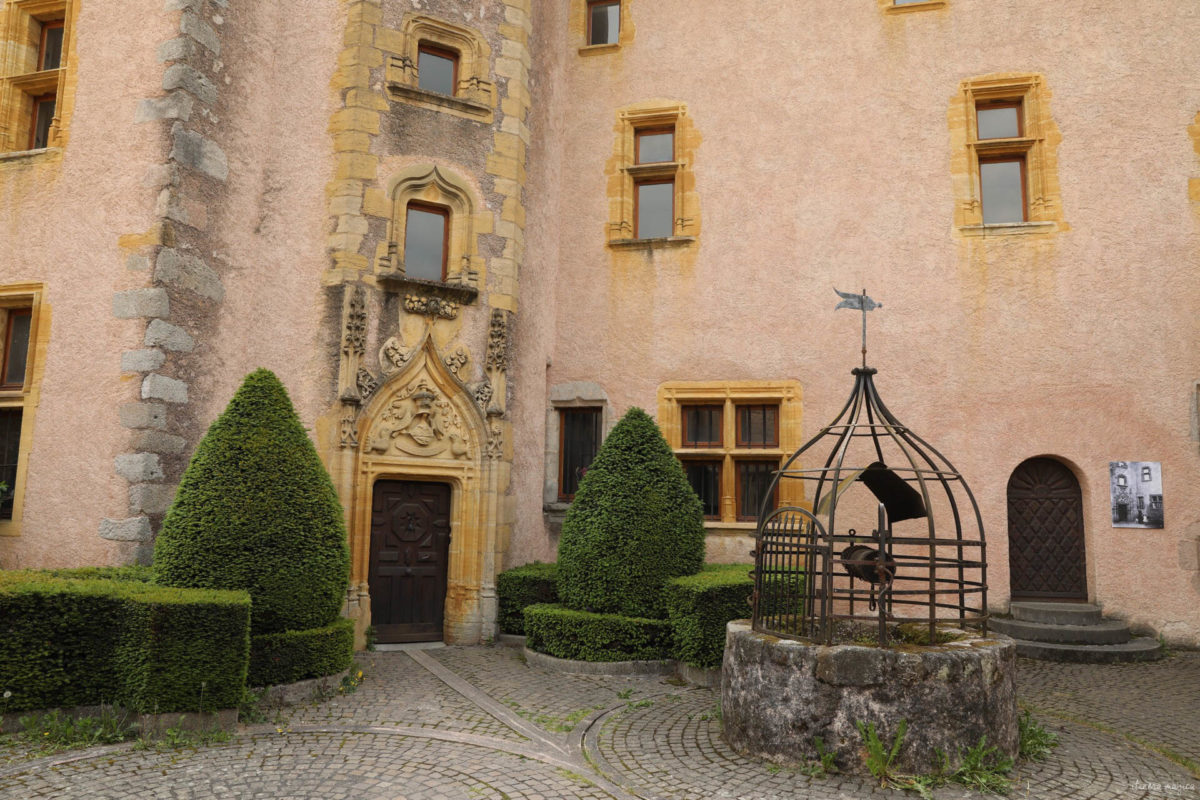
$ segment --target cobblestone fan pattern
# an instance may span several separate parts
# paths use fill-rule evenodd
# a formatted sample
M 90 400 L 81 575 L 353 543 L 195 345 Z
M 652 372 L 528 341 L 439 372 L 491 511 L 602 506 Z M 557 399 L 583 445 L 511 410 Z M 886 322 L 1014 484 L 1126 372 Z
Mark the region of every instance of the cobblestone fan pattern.
M 510 708 L 517 714 L 554 733 L 566 733 L 592 713 L 642 701 L 681 690 L 662 677 L 615 676 L 563 674 L 527 665 L 520 648 L 499 647 L 495 648 L 450 648 L 428 651 L 429 655 L 475 686 Z
M 354 694 L 337 696 L 326 703 L 294 707 L 288 721 L 289 725 L 401 726 L 453 731 L 515 741 L 527 741 L 525 737 L 502 723 L 460 695 L 416 663 L 404 652 L 392 653 L 360 653 L 356 659 L 368 677 Z
M 721 739 L 715 693 L 699 688 L 648 707 L 629 708 L 603 719 L 592 752 L 611 779 L 639 795 L 682 800 L 803 798 L 916 797 L 913 793 L 878 788 L 869 781 L 836 775 L 813 778 L 797 770 L 755 762 L 738 755 Z M 1110 735 L 1078 726 L 1051 723 L 1045 727 L 1060 734 L 1061 743 L 1050 759 L 1041 763 L 1025 763 L 1014 776 L 1013 797 L 1056 799 L 1063 798 L 1146 798 L 1169 796 L 1149 788 L 1153 783 L 1185 787 L 1198 782 L 1179 766 L 1127 747 Z M 939 800 L 980 796 L 952 785 L 936 790 Z M 1200 796 L 1183 793 L 1174 796 Z
M 40 798 L 64 800 L 114 800 L 228 798 L 310 798 L 314 800 L 443 800 L 459 798 L 544 800 L 548 798 L 609 798 L 606 794 L 571 772 L 494 750 L 455 743 L 399 736 L 344 733 L 340 734 L 265 734 L 241 738 L 236 744 L 191 751 L 127 753 L 116 759 L 90 758 L 4 780 L 0 785 L 0 797 L 25 800 Z
M 19 762 L 20 748 L 0 745 L 0 800 L 268 799 L 341 800 L 455 800 L 459 798 L 665 800 L 916 797 L 863 779 L 835 775 L 819 778 L 741 757 L 721 740 L 717 692 L 677 686 L 661 678 L 561 675 L 527 665 L 517 650 L 506 648 L 448 648 L 411 655 L 403 652 L 359 654 L 367 676 L 357 692 L 296 710 L 287 727 L 246 729 L 232 742 L 202 749 L 150 752 L 115 746 Z M 1111 667 L 1020 662 L 1021 699 L 1045 711 L 1040 720 L 1061 735 L 1061 744 L 1044 763 L 1022 765 L 1011 796 L 1041 800 L 1200 799 L 1199 780 L 1184 768 L 1124 737 L 1128 735 L 1171 746 L 1190 758 L 1199 743 L 1195 734 L 1199 654 L 1187 654 L 1160 664 Z M 943 787 L 933 795 L 940 800 L 980 797 L 957 787 Z
M 1149 743 L 1161 746 L 1200 764 L 1200 652 L 1185 652 L 1157 662 L 1101 665 L 1066 664 L 1020 659 L 1017 674 L 1018 696 L 1021 702 L 1046 716 L 1052 715 L 1111 728 Z

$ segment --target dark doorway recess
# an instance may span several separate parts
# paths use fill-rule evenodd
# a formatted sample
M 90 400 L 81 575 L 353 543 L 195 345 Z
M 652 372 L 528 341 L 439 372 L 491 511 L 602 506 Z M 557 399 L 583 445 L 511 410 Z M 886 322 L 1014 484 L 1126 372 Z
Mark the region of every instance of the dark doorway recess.
M 1007 491 L 1010 581 L 1012 600 L 1044 600 L 1087 601 L 1087 590 L 1082 498 L 1079 483 L 1070 469 L 1060 462 L 1049 458 L 1032 458 L 1019 465 L 1010 477 Z
M 379 643 L 434 641 L 442 640 L 450 534 L 451 487 L 447 484 L 409 481 L 381 480 L 374 485 L 372 511 L 369 589 L 371 600 L 372 623 Z

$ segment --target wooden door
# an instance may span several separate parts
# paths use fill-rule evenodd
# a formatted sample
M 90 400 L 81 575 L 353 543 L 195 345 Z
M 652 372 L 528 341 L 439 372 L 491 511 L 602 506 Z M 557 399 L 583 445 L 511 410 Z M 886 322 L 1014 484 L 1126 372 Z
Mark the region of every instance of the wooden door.
M 1007 486 L 1010 582 L 1012 599 L 1017 600 L 1086 600 L 1087 596 L 1082 497 L 1079 484 L 1071 470 L 1060 462 L 1047 458 L 1034 458 L 1023 462 L 1013 473 Z
M 449 549 L 451 488 L 448 484 L 386 480 L 375 483 L 373 494 L 369 586 L 371 601 L 372 623 L 379 643 L 442 640 Z

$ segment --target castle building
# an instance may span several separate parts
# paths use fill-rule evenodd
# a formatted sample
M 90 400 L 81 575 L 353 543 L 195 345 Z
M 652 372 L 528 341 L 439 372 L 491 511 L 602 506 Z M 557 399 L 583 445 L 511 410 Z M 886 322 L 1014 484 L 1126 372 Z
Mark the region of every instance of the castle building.
M 1002 613 L 1012 597 L 1089 601 L 1176 644 L 1200 645 L 1200 357 L 1195 349 L 1200 301 L 1200 6 L 1192 2 L 1070 4 L 1006 0 L 846 0 L 836 3 L 722 3 L 699 0 L 310 0 L 299 5 L 218 0 L 5 0 L 0 21 L 0 456 L 0 568 L 144 562 L 194 446 L 248 371 L 267 366 L 286 384 L 344 503 L 354 567 L 346 612 L 388 640 L 480 641 L 495 632 L 497 572 L 553 555 L 564 512 L 603 435 L 631 405 L 654 414 L 706 507 L 710 560 L 749 561 L 756 505 L 770 472 L 842 407 L 860 358 L 859 315 L 835 310 L 835 287 L 882 301 L 869 320 L 868 360 L 895 412 L 917 431 L 933 435 L 976 492 L 988 538 L 990 607 Z M 1153 527 L 1116 527 L 1110 463 L 1154 463 Z

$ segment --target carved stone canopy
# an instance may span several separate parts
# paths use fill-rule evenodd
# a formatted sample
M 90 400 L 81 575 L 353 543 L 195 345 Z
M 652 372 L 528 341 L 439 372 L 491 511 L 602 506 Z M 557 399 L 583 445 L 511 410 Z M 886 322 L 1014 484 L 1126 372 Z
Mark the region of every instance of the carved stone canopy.
M 447 362 L 458 363 L 453 355 L 448 358 L 441 356 L 428 335 L 424 341 L 404 357 L 388 379 L 377 389 L 362 440 L 363 455 L 449 459 L 468 459 L 479 453 L 487 437 L 484 419 L 473 394 L 454 373 Z

